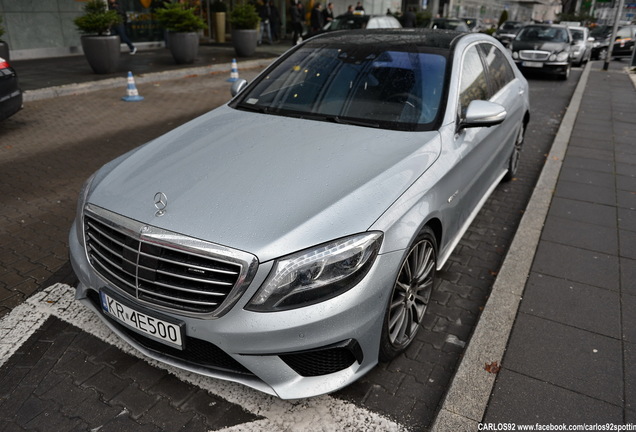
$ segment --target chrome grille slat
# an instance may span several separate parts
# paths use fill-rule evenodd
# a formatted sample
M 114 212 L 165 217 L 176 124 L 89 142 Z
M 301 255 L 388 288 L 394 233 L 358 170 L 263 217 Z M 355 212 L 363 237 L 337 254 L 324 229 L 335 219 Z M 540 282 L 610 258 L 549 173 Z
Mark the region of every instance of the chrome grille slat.
M 533 50 L 523 50 L 519 52 L 519 56 L 522 60 L 537 61 L 547 61 L 550 55 L 550 52 Z
M 189 245 L 205 243 L 198 240 L 146 226 L 114 214 L 112 219 L 86 211 L 84 219 L 85 238 L 88 258 L 91 264 L 100 275 L 116 287 L 142 301 L 184 313 L 210 314 L 216 311 L 239 284 L 244 281 L 246 270 L 234 257 L 210 256 L 205 255 L 206 250 L 195 250 Z M 110 216 L 109 212 L 97 209 L 106 214 Z
M 159 257 L 159 258 L 153 256 L 145 253 L 141 251 L 140 255 L 149 257 L 156 258 L 164 262 L 172 264 L 190 268 L 194 268 L 206 271 L 209 271 L 221 274 L 233 275 L 234 276 L 238 275 L 238 272 L 229 271 L 223 270 L 191 264 L 181 262 L 167 259 Z
M 211 292 L 183 287 L 176 285 L 172 284 L 168 284 L 164 282 L 153 281 L 139 277 L 139 281 L 158 285 L 159 286 L 173 290 L 182 292 L 186 293 L 190 293 L 197 294 L 205 296 L 225 296 L 226 294 L 222 292 Z M 142 290 L 141 283 L 140 284 L 140 290 Z
M 118 275 L 107 268 L 100 266 L 100 267 L 104 269 L 104 271 L 108 272 L 111 276 L 116 278 L 120 281 L 125 284 L 130 288 L 135 289 L 136 287 L 135 285 L 129 282 L 122 278 Z
M 174 297 L 164 295 L 154 292 L 147 291 L 140 288 L 139 291 L 153 297 L 157 297 L 168 300 L 173 301 L 174 301 Z M 218 304 L 216 303 L 207 302 L 192 300 L 180 299 L 179 301 L 183 303 L 191 304 L 196 305 L 203 305 Z
M 91 234 L 89 234 L 90 238 L 96 243 L 104 249 L 109 252 L 113 255 L 117 256 L 121 256 L 119 252 L 114 250 L 107 245 L 102 242 Z M 94 249 L 90 249 L 97 253 L 104 258 L 102 259 L 108 259 L 100 250 Z M 132 261 L 128 260 L 122 256 L 122 261 L 123 260 L 127 261 L 132 263 Z M 113 263 L 111 264 L 115 265 L 121 267 L 120 265 Z
M 232 284 L 228 282 L 218 281 L 211 281 L 207 279 L 185 276 L 178 276 L 179 278 L 187 281 L 196 282 L 207 284 L 214 286 L 232 286 Z M 177 277 L 175 274 L 160 270 L 157 270 L 157 273 L 173 277 Z M 175 288 L 179 288 L 176 285 Z

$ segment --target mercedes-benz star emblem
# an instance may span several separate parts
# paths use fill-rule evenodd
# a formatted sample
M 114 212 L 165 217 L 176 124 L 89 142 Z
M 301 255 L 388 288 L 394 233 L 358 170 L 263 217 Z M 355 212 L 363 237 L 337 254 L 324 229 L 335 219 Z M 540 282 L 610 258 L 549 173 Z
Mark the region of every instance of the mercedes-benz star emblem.
M 157 192 L 154 197 L 154 205 L 157 210 L 155 214 L 156 217 L 159 217 L 165 214 L 167 205 L 167 195 L 162 192 Z

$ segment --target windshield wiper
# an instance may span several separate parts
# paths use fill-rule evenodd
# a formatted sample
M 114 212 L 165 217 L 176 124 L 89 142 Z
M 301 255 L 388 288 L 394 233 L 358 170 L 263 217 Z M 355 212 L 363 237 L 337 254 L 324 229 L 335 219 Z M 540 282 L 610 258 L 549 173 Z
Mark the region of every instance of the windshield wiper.
M 255 112 L 268 114 L 272 112 L 270 108 L 262 106 L 245 104 L 246 103 L 242 103 L 238 105 L 237 104 L 237 108 Z
M 334 116 L 332 119 L 335 123 L 352 125 L 368 127 L 379 128 L 380 126 L 379 124 L 371 122 L 364 121 L 362 120 L 344 119 L 337 116 Z

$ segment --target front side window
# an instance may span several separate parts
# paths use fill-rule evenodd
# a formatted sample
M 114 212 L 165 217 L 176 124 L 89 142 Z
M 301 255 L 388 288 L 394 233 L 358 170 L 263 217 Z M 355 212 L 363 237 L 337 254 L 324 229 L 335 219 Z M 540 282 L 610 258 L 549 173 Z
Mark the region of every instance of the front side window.
M 584 37 L 584 33 L 583 30 L 574 29 L 570 29 L 570 32 L 574 41 L 583 41 Z
M 497 93 L 515 78 L 514 72 L 510 63 L 503 52 L 495 46 L 491 44 L 482 43 L 479 46 L 486 64 L 487 65 L 492 86 L 492 96 Z
M 468 106 L 472 100 L 489 100 L 489 95 L 488 84 L 483 64 L 480 57 L 477 47 L 473 45 L 466 52 L 463 61 L 461 72 L 460 97 L 460 116 L 464 117 Z
M 317 47 L 305 46 L 294 52 L 245 92 L 233 107 L 272 114 L 401 130 L 430 130 L 440 111 L 444 92 L 446 57 L 436 53 L 389 50 L 373 47 Z

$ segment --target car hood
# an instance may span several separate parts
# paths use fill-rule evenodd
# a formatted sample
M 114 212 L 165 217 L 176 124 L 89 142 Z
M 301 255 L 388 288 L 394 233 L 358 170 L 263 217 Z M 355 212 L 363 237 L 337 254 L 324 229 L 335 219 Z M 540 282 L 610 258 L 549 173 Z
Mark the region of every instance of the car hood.
M 441 148 L 438 132 L 401 132 L 299 119 L 240 111 L 224 106 L 200 117 L 145 145 L 103 168 L 92 186 L 88 202 L 147 224 L 255 254 L 262 262 L 333 239 L 366 230 L 438 157 Z M 157 217 L 154 196 L 161 191 L 168 198 L 164 215 Z
M 511 49 L 514 51 L 529 50 L 536 50 L 557 53 L 568 49 L 569 45 L 568 43 L 560 42 L 534 41 L 528 41 L 530 42 L 513 40 Z

